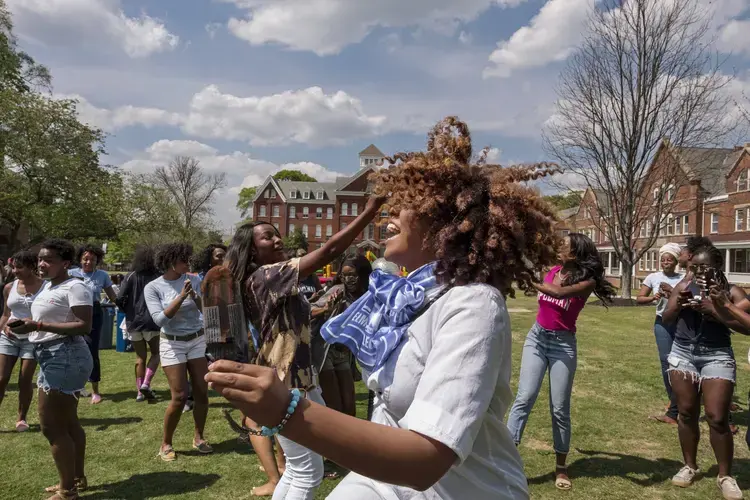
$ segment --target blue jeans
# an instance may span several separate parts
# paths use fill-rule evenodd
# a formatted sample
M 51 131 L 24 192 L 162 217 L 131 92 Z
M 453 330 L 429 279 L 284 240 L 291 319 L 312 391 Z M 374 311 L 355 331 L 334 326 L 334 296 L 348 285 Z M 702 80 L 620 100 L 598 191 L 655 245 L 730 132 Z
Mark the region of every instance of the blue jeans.
M 569 453 L 571 432 L 570 405 L 573 382 L 577 364 L 577 341 L 574 333 L 566 331 L 553 331 L 542 328 L 539 324 L 535 324 L 528 333 L 523 349 L 517 396 L 509 413 L 507 426 L 516 444 L 520 443 L 531 410 L 535 403 L 545 375 L 548 370 L 550 377 L 550 395 L 549 399 L 553 433 L 554 449 L 556 453 L 565 454 Z
M 45 392 L 56 391 L 64 394 L 75 395 L 83 389 L 93 369 L 93 360 L 87 344 L 81 336 L 71 336 L 63 339 L 35 344 L 35 355 L 40 368 L 37 382 L 37 386 Z
M 678 409 L 673 394 L 668 372 L 669 368 L 668 357 L 672 349 L 675 335 L 676 323 L 668 325 L 663 325 L 661 316 L 657 316 L 654 326 L 654 333 L 659 357 L 661 365 L 661 371 L 665 388 L 670 401 L 670 405 L 665 415 L 677 420 L 678 414 Z

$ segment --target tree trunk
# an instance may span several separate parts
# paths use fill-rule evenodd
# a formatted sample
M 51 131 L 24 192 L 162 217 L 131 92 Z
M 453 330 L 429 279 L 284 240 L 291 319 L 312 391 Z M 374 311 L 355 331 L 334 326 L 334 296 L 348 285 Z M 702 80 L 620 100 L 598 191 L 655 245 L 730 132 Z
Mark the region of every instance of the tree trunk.
M 622 298 L 630 299 L 632 294 L 632 265 L 622 262 L 623 267 L 621 281 L 620 294 Z

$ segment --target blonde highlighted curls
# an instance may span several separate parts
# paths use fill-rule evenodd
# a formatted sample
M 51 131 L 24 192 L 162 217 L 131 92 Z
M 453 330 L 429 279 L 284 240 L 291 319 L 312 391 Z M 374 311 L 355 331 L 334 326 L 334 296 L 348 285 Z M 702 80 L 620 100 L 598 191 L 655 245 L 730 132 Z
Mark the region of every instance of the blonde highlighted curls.
M 486 163 L 487 148 L 474 161 L 470 133 L 466 124 L 455 117 L 447 117 L 437 124 L 428 135 L 427 152 L 399 153 L 388 159 L 392 166 L 373 174 L 375 196 L 388 196 L 388 206 L 393 214 L 403 209 L 413 210 L 428 229 L 423 244 L 436 255 L 438 262 L 436 272 L 439 282 L 452 286 L 474 283 L 487 283 L 497 288 L 505 295 L 514 296 L 513 282 L 523 290 L 530 290 L 532 275 L 555 262 L 558 239 L 552 229 L 556 220 L 554 210 L 536 192 L 522 183 L 560 171 L 557 165 L 549 163 L 504 167 Z

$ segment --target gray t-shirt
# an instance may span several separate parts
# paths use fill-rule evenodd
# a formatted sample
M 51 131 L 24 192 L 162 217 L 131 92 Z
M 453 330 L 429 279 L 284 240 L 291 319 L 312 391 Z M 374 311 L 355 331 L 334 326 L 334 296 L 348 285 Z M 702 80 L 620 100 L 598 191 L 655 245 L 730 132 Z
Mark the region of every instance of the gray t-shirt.
M 182 336 L 195 333 L 203 328 L 203 321 L 202 314 L 195 301 L 188 297 L 182 304 L 180 308 L 172 318 L 168 318 L 163 312 L 176 297 L 180 294 L 186 279 L 191 279 L 193 289 L 197 296 L 201 297 L 200 284 L 200 279 L 193 275 L 183 275 L 176 280 L 168 281 L 162 276 L 148 283 L 143 290 L 147 307 L 155 324 L 160 327 L 163 333 L 176 336 Z
M 678 273 L 670 277 L 666 275 L 661 271 L 659 271 L 648 275 L 643 282 L 643 286 L 648 286 L 652 291 L 653 294 L 659 292 L 660 283 L 666 283 L 673 287 L 674 287 L 684 279 L 684 274 Z M 667 306 L 668 300 L 666 297 L 662 296 L 657 303 L 656 308 L 656 315 L 661 317 Z

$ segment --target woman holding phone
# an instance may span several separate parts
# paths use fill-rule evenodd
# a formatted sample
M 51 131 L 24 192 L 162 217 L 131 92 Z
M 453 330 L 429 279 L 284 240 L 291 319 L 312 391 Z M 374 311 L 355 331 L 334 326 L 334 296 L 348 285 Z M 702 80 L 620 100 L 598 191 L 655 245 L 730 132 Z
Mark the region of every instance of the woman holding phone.
M 214 451 L 203 436 L 208 410 L 207 384 L 204 378 L 207 372 L 206 345 L 201 311 L 200 282 L 197 276 L 187 275 L 193 247 L 185 243 L 170 243 L 160 248 L 157 257 L 157 266 L 164 274 L 145 285 L 144 292 L 147 307 L 155 324 L 161 328 L 159 349 L 161 362 L 170 388 L 171 398 L 164 416 L 163 440 L 158 454 L 163 461 L 170 462 L 177 458 L 173 445 L 173 436 L 182 414 L 188 395 L 188 383 L 187 376 L 189 371 L 195 405 L 193 414 L 195 429 L 192 446 L 200 453 L 209 454 Z
M 45 283 L 37 274 L 37 254 L 30 251 L 20 251 L 12 257 L 13 274 L 18 278 L 3 288 L 4 309 L 0 321 L 0 404 L 3 399 L 15 364 L 20 358 L 21 364 L 18 383 L 19 395 L 18 415 L 15 427 L 18 432 L 23 432 L 29 429 L 26 419 L 33 395 L 33 376 L 37 365 L 34 355 L 34 348 L 27 334 L 13 334 L 9 328 L 22 325 L 25 318 L 32 318 L 31 305 Z
M 738 304 L 746 298 L 741 288 L 730 285 L 722 271 L 723 265 L 722 253 L 712 244 L 693 250 L 688 269 L 693 278 L 679 283 L 671 295 L 663 315 L 665 324 L 675 324 L 675 339 L 668 360 L 669 378 L 678 408 L 678 434 L 685 464 L 672 479 L 674 486 L 690 487 L 699 473 L 697 462 L 697 451 L 700 435 L 699 423 L 701 394 L 703 398 L 706 419 L 710 429 L 710 440 L 718 465 L 717 484 L 725 499 L 733 500 L 743 498 L 742 492 L 731 475 L 734 447 L 733 438 L 729 423 L 730 408 L 736 379 L 736 363 L 731 344 L 731 328 L 744 333 L 748 331 L 743 324 L 718 312 L 707 292 L 709 286 L 727 294 L 731 303 Z

